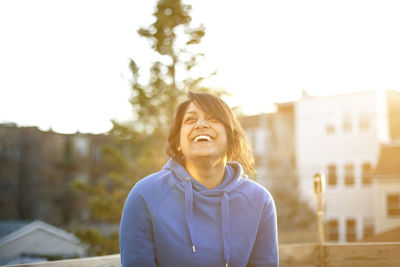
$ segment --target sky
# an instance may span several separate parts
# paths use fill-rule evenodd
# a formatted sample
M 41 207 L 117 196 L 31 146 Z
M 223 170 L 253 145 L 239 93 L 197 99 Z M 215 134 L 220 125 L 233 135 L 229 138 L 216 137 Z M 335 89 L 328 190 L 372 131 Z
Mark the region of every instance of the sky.
M 246 115 L 273 111 L 274 103 L 300 100 L 303 91 L 313 95 L 321 96 L 388 88 L 400 91 L 400 15 L 400 5 L 399 1 L 373 0 L 339 0 L 333 1 L 311 0 L 275 0 L 207 0 L 184 2 L 192 5 L 193 27 L 203 22 L 207 33 L 198 49 L 206 55 L 200 67 L 205 74 L 217 69 L 217 75 L 206 81 L 206 85 L 226 89 L 233 96 L 224 98 L 230 106 L 239 106 Z M 130 73 L 128 67 L 129 58 L 133 58 L 145 71 L 154 58 L 147 41 L 136 34 L 137 28 L 152 24 L 155 0 L 108 1 L 100 0 L 45 0 L 1 0 L 0 8 L 0 122 L 14 122 L 21 126 L 37 126 L 44 131 L 50 129 L 64 133 L 103 133 L 111 128 L 110 120 L 127 121 L 131 118 L 131 109 L 128 100 L 130 96 Z

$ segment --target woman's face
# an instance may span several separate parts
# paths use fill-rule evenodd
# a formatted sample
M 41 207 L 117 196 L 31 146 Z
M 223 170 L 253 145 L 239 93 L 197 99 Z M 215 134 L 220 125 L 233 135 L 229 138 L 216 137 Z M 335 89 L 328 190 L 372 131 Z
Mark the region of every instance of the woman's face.
M 180 133 L 180 148 L 186 160 L 194 160 L 202 158 L 208 158 L 211 160 L 217 160 L 226 157 L 227 151 L 227 136 L 225 128 L 222 122 L 217 119 L 212 117 L 200 109 L 191 101 L 183 117 Z

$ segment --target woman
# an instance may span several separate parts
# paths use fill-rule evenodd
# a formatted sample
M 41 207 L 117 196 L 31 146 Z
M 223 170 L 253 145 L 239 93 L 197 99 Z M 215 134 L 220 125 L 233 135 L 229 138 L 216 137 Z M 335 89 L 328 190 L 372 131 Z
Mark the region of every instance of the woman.
M 253 161 L 244 133 L 238 121 L 227 104 L 217 97 L 210 94 L 189 92 L 187 100 L 178 106 L 168 138 L 167 153 L 171 158 L 161 171 L 148 176 L 137 183 L 133 188 L 126 201 L 121 220 L 120 235 L 121 266 L 271 266 L 278 266 L 278 251 L 276 213 L 273 199 L 266 189 L 246 177 L 245 172 L 252 171 Z

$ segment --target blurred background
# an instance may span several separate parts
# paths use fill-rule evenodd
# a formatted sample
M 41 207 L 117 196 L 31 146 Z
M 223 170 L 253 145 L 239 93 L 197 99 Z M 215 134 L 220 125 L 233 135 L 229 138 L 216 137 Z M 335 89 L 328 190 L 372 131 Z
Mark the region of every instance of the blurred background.
M 400 40 L 396 37 L 400 26 L 399 7 L 396 1 L 240 1 L 183 1 L 179 0 L 125 1 L 5 1 L 0 4 L 0 263 L 17 263 L 119 253 L 118 236 L 119 221 L 125 198 L 132 187 L 139 179 L 161 168 L 167 159 L 165 153 L 166 133 L 175 106 L 184 99 L 188 90 L 212 92 L 221 96 L 235 111 L 240 118 L 254 153 L 258 175 L 255 180 L 270 190 L 277 202 L 280 244 L 318 241 L 316 199 L 313 190 L 313 176 L 317 173 L 325 174 L 326 182 L 324 220 L 325 240 L 334 243 L 373 241 L 400 241 L 400 79 Z

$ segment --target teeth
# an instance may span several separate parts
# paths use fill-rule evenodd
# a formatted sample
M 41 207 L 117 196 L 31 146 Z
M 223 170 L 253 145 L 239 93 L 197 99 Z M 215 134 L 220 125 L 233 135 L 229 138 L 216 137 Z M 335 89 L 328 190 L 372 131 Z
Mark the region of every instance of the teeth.
M 194 140 L 194 142 L 197 142 L 201 139 L 206 139 L 207 141 L 211 141 L 211 137 L 206 135 L 198 135 L 200 136 L 196 136 Z

